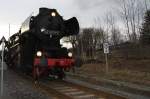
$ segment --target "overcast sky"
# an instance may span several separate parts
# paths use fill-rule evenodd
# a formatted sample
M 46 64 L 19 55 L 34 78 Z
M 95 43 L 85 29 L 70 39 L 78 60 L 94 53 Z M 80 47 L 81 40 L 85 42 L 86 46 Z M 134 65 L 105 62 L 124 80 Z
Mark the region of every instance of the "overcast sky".
M 98 17 L 104 17 L 104 14 L 106 14 L 106 12 L 116 7 L 115 0 L 0 0 L 0 37 L 4 36 L 3 35 L 7 37 L 10 35 L 8 33 L 9 29 L 9 25 L 10 23 L 11 35 L 18 31 L 22 22 L 33 12 L 38 11 L 38 8 L 43 7 L 53 8 L 57 9 L 60 14 L 66 19 L 70 18 L 74 16 L 78 18 L 79 22 L 81 27 L 86 27 L 93 26 L 94 22 L 94 18 Z

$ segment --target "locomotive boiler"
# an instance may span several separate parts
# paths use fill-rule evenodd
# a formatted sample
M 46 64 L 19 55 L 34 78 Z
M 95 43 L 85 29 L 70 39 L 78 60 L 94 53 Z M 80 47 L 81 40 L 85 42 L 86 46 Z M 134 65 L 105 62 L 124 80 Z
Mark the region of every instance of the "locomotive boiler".
M 38 15 L 34 16 L 30 16 L 23 22 L 21 27 L 18 33 L 15 34 L 10 37 L 7 43 L 7 49 L 8 49 L 6 57 L 6 61 L 9 66 L 23 72 L 27 73 L 32 74 L 34 78 L 51 75 L 57 76 L 57 77 L 62 79 L 65 75 L 64 70 L 72 68 L 73 65 L 74 67 L 75 61 L 72 57 L 72 53 L 68 51 L 68 49 L 63 47 L 60 43 L 60 39 L 63 37 L 67 36 L 76 35 L 79 33 L 79 25 L 78 20 L 74 17 L 70 19 L 66 20 L 64 20 L 62 16 L 58 13 L 56 9 L 40 8 L 39 11 Z

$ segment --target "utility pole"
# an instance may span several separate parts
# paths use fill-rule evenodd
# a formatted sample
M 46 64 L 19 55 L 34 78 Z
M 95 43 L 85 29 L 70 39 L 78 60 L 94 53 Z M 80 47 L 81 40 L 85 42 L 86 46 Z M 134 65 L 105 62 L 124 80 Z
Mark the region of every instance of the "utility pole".
M 9 25 L 9 38 L 10 36 L 10 23 Z
M 4 50 L 5 44 L 5 40 L 4 35 L 1 40 L 2 41 L 1 45 L 2 43 L 2 47 L 1 58 L 2 56 L 1 65 L 1 96 L 3 96 L 3 86 L 4 78 L 3 80 L 4 76 Z

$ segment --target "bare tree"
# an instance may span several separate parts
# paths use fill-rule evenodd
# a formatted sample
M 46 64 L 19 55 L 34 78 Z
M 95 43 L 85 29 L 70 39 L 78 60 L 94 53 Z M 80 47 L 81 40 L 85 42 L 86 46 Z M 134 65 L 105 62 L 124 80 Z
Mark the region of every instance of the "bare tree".
M 84 30 L 83 28 L 82 34 L 82 39 L 81 37 L 82 41 L 83 50 L 84 50 L 87 57 L 92 58 L 93 55 L 92 54 L 93 40 L 93 36 L 92 36 L 94 32 L 94 29 L 92 28 L 86 28 Z
M 138 40 L 139 31 L 142 21 L 144 10 L 144 4 L 143 4 L 144 2 L 140 0 L 119 0 L 120 2 L 120 14 L 125 23 L 126 28 L 128 36 L 130 41 L 135 42 Z
M 93 54 L 95 59 L 97 55 L 96 52 L 99 48 L 100 50 L 102 46 L 105 41 L 106 37 L 105 32 L 100 26 L 99 28 L 95 28 L 94 30 L 93 37 Z
M 110 34 L 111 34 L 110 37 L 110 42 L 114 45 L 116 45 L 120 43 L 121 39 L 121 34 L 119 29 L 116 24 L 117 23 L 116 16 L 113 16 L 115 15 L 111 12 L 108 12 L 106 15 L 106 19 L 107 27 L 109 27 L 109 30 L 106 31 Z
M 101 25 L 101 19 L 98 17 L 94 19 L 95 24 L 94 25 L 95 29 L 94 30 L 94 35 L 96 40 L 98 40 L 98 43 L 102 43 L 101 44 L 108 41 L 109 35 L 108 37 L 108 32 L 110 27 L 108 25 L 106 27 L 103 25 Z M 107 18 L 103 19 L 106 20 L 107 25 L 108 24 Z M 103 22 L 103 24 L 104 24 L 104 23 Z
M 120 14 L 122 19 L 123 17 L 123 21 L 124 20 L 127 32 L 127 34 L 130 41 L 131 39 L 131 37 L 129 25 L 129 9 L 127 7 L 126 0 L 120 0 L 119 3 L 120 6 L 121 8 Z
M 121 43 L 122 39 L 122 36 L 120 32 L 119 28 L 113 28 L 111 31 L 112 35 L 111 36 L 111 40 L 113 44 L 113 45 L 117 45 Z
M 111 12 L 107 12 L 105 15 L 104 21 L 106 22 L 103 22 L 107 25 L 104 27 L 105 33 L 105 37 L 104 42 L 109 42 L 110 32 L 114 25 L 114 18 Z

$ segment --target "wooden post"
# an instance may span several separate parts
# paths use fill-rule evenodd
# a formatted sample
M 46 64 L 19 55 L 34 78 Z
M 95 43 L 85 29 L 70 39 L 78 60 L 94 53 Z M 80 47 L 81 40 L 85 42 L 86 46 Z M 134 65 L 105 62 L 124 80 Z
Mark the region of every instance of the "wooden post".
M 107 71 L 105 71 L 107 75 L 109 71 L 108 58 L 108 54 L 105 54 L 106 67 L 105 70 Z
M 108 74 L 109 70 L 108 58 L 109 48 L 109 44 L 108 43 L 104 43 L 103 46 L 103 48 L 105 56 L 106 65 L 105 69 L 105 73 Z

